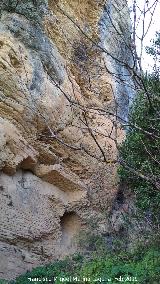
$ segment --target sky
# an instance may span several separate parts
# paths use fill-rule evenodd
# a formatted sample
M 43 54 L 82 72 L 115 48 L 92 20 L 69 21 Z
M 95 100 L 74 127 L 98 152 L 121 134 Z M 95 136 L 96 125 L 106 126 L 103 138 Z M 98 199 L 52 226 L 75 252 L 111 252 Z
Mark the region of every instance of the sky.
M 144 70 L 152 71 L 152 67 L 154 63 L 154 62 L 151 56 L 148 55 L 145 51 L 145 46 L 151 46 L 151 40 L 156 37 L 155 36 L 156 31 L 160 31 L 160 0 L 159 0 L 154 12 L 154 6 L 155 0 L 148 0 L 148 4 L 148 8 L 146 4 L 146 10 L 153 5 L 153 7 L 146 14 L 144 25 L 145 29 L 145 31 L 147 31 L 151 18 L 151 13 L 155 12 L 154 13 L 151 25 L 144 39 L 144 45 L 142 57 L 142 66 Z M 137 24 L 136 33 L 140 38 L 142 35 L 143 27 L 142 14 L 139 10 L 143 10 L 144 4 L 146 2 L 147 2 L 146 0 L 137 0 L 137 4 L 138 6 L 136 10 L 137 10 L 137 19 L 139 19 L 139 21 Z M 141 45 L 141 43 L 137 36 L 136 42 L 137 49 L 138 55 L 140 55 Z M 133 0 L 128 0 L 128 4 L 132 12 L 133 4 Z M 133 20 L 133 14 L 131 11 L 131 17 Z

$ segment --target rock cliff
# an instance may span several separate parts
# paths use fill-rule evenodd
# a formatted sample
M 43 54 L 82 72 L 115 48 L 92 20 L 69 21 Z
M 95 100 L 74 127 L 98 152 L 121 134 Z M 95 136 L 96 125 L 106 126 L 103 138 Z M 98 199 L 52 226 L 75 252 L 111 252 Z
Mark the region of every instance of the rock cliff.
M 100 234 L 110 231 L 108 216 L 112 208 L 117 192 L 116 160 L 117 152 L 116 146 L 123 137 L 119 122 L 113 114 L 126 115 L 129 97 L 132 93 L 130 72 L 126 66 L 132 63 L 130 48 L 129 16 L 126 1 L 79 0 L 26 0 L 22 1 L 14 0 L 1 1 L 0 6 L 0 171 L 0 278 L 11 279 L 24 272 L 34 267 L 64 256 L 77 250 L 76 239 L 81 231 L 91 231 Z M 123 80 L 125 76 L 130 83 L 127 89 Z M 121 76 L 117 79 L 117 72 L 121 72 Z

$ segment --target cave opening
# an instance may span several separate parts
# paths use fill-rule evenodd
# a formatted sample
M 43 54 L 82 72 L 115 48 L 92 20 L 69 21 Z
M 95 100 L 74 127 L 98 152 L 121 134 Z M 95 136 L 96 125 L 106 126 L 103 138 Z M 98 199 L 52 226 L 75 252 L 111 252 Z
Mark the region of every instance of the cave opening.
M 76 247 L 76 238 L 79 234 L 81 229 L 81 220 L 77 213 L 73 212 L 65 212 L 63 216 L 62 216 L 60 220 L 61 230 L 62 235 L 61 238 L 61 246 L 65 252 L 66 249 L 67 250 L 73 251 Z

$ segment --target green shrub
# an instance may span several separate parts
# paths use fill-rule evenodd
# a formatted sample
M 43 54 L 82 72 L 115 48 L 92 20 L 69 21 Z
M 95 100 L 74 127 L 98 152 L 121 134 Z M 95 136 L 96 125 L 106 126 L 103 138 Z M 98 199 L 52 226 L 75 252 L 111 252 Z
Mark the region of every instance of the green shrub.
M 145 92 L 142 92 L 138 94 L 134 102 L 130 111 L 129 124 L 130 125 L 127 131 L 126 139 L 123 143 L 120 148 L 120 155 L 127 165 L 135 170 L 139 173 L 152 178 L 154 182 L 147 181 L 139 177 L 134 173 L 127 169 L 123 166 L 120 166 L 119 171 L 120 178 L 122 182 L 126 183 L 130 189 L 134 192 L 136 198 L 137 206 L 145 212 L 150 212 L 152 219 L 160 217 L 159 213 L 160 211 L 160 190 L 157 189 L 154 183 L 159 182 L 160 170 L 160 161 L 159 157 L 160 149 L 160 116 L 159 112 L 160 106 L 160 83 L 158 78 L 151 76 L 149 76 L 144 80 L 146 88 L 150 94 L 150 103 Z
M 160 255 L 157 247 L 157 243 L 156 243 L 150 247 L 150 243 L 145 249 L 142 244 L 138 249 L 131 253 L 127 252 L 105 254 L 107 255 L 104 257 L 96 257 L 96 254 L 89 259 L 87 259 L 83 256 L 79 255 L 75 255 L 62 261 L 57 261 L 52 264 L 43 267 L 39 267 L 29 272 L 24 275 L 17 278 L 14 283 L 17 284 L 40 283 L 36 278 L 43 280 L 44 277 L 45 282 L 42 281 L 41 283 L 53 283 L 57 284 L 64 283 L 102 283 L 110 283 L 114 284 L 120 282 L 120 279 L 124 279 L 125 283 L 150 284 L 158 284 L 160 277 Z M 76 281 L 76 276 L 80 281 Z M 32 282 L 28 281 L 31 277 Z M 57 277 L 54 282 L 54 277 Z M 111 281 L 107 282 L 109 278 Z M 137 279 L 137 282 L 133 281 Z M 48 281 L 52 279 L 52 282 Z

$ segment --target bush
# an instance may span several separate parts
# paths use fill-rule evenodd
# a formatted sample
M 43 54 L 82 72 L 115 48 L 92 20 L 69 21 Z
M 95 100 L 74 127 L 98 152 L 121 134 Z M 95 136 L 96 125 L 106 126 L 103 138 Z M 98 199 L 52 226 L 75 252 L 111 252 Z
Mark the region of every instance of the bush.
M 134 102 L 130 111 L 129 124 L 130 125 L 127 131 L 126 139 L 123 143 L 120 148 L 120 155 L 127 165 L 134 169 L 139 173 L 152 178 L 155 182 L 159 182 L 160 170 L 160 161 L 159 157 L 160 149 L 160 116 L 159 112 L 160 106 L 160 82 L 158 78 L 150 75 L 144 79 L 146 89 L 148 90 L 150 98 L 150 103 L 145 92 L 142 92 L 138 94 Z M 137 207 L 141 209 L 145 212 L 149 212 L 150 216 L 154 219 L 159 219 L 160 215 L 160 190 L 158 190 L 152 182 L 148 181 L 139 177 L 124 167 L 120 165 L 119 173 L 121 181 L 127 184 L 130 189 L 134 192 L 136 199 Z M 133 127 L 134 124 L 137 127 Z
M 142 244 L 133 252 L 109 253 L 111 254 L 106 253 L 105 257 L 90 256 L 90 259 L 87 259 L 83 256 L 79 255 L 75 255 L 71 257 L 61 261 L 57 261 L 52 264 L 34 269 L 24 275 L 17 278 L 14 283 L 17 284 L 40 283 L 39 279 L 42 280 L 41 283 L 53 283 L 57 284 L 64 283 L 102 283 L 111 283 L 113 284 L 118 283 L 123 280 L 127 283 L 150 284 L 158 284 L 160 277 L 160 255 L 157 248 L 157 242 L 152 242 L 152 246 L 148 245 L 149 246 L 144 248 Z M 32 278 L 32 281 L 28 280 Z M 111 281 L 107 280 L 110 279 Z

